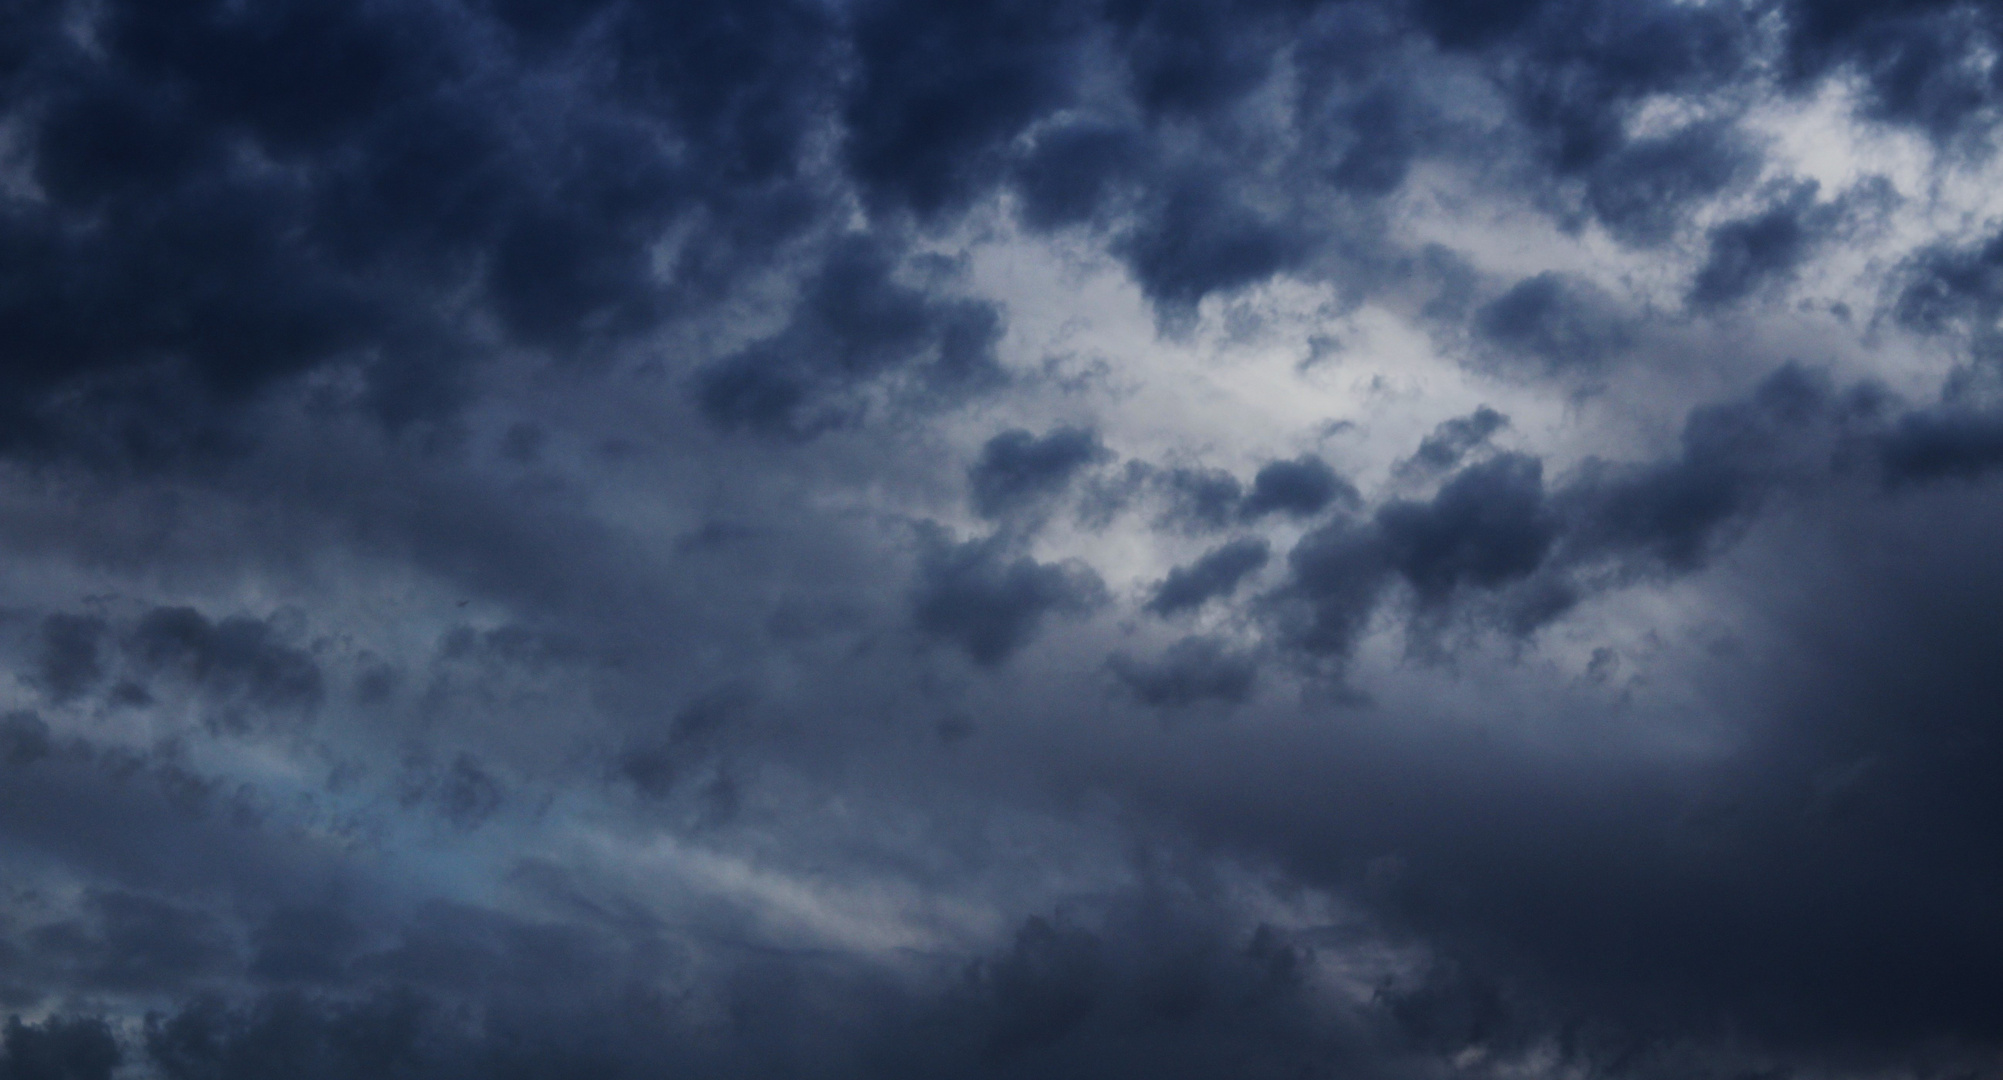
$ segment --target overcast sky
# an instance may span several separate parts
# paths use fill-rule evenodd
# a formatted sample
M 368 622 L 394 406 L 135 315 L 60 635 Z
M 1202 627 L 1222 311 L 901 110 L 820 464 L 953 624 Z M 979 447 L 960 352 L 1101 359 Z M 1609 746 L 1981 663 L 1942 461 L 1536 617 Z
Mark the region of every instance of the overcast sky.
M 1931 0 L 0 0 L 0 1018 L 0 1080 L 836 1078 L 1986 1078 L 2003 1072 L 2003 6 Z

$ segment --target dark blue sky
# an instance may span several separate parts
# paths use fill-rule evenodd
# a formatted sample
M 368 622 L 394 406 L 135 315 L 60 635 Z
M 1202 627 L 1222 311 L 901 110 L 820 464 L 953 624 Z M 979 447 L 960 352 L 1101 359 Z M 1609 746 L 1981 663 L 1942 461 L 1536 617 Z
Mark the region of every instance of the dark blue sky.
M 571 1 L 0 0 L 0 1018 L 0 1080 L 751 1077 L 1982 1078 L 2003 1062 L 2003 556 L 2003 64 L 2003 16 L 1993 4 L 1856 0 Z

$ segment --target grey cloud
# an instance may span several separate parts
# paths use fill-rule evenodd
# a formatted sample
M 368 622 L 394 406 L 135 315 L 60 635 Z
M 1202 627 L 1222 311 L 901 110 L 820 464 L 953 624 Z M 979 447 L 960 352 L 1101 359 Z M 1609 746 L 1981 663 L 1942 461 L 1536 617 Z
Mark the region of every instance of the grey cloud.
M 1251 694 L 1258 670 L 1255 659 L 1233 651 L 1214 639 L 1192 636 L 1174 643 L 1156 660 L 1145 662 L 1120 653 L 1110 659 L 1111 670 L 1140 703 L 1161 707 L 1184 707 L 1206 701 L 1241 703 Z
M 1904 269 L 1904 282 L 1891 312 L 1900 324 L 1921 332 L 1938 334 L 1953 331 L 1966 335 L 1981 356 L 1989 357 L 2003 351 L 1997 327 L 1997 314 L 2003 311 L 2003 232 L 1968 245 L 1931 245 L 1913 255 Z
M 703 412 L 721 427 L 803 438 L 859 421 L 868 407 L 859 391 L 901 376 L 916 384 L 911 390 L 953 396 L 991 384 L 1001 375 L 992 351 L 1001 331 L 994 307 L 977 301 L 945 301 L 894 280 L 891 258 L 873 242 L 857 236 L 838 243 L 807 285 L 791 322 L 784 330 L 712 365 L 700 372 L 696 390 Z
M 439 783 L 438 800 L 442 811 L 448 820 L 463 828 L 469 828 L 479 824 L 496 812 L 504 798 L 500 785 L 474 756 L 464 753 L 457 755 Z
M 1233 520 L 1243 494 L 1243 486 L 1236 477 L 1223 470 L 1180 467 L 1166 471 L 1160 482 L 1168 493 L 1171 503 L 1168 519 L 1198 530 L 1224 529 Z
M 1346 656 L 1364 629 L 1384 587 L 1385 560 L 1380 541 L 1369 527 L 1345 517 L 1317 528 L 1303 537 L 1287 555 L 1292 579 L 1286 594 L 1298 607 L 1286 620 L 1289 640 L 1313 655 Z
M 275 908 L 255 929 L 248 938 L 254 951 L 247 971 L 258 978 L 276 984 L 341 984 L 345 979 L 349 962 L 357 955 L 366 938 L 350 913 L 338 905 L 322 904 L 291 904 Z
M 1684 574 L 1700 568 L 1776 486 L 1813 487 L 1834 467 L 1831 429 L 1839 424 L 1837 401 L 1827 381 L 1793 366 L 1770 375 L 1746 400 L 1694 409 L 1685 421 L 1680 454 L 1654 463 L 1623 465 L 1589 460 L 1557 490 L 1547 490 L 1541 459 L 1508 452 L 1465 466 L 1448 478 L 1429 501 L 1396 500 L 1380 505 L 1369 519 L 1344 515 L 1306 534 L 1289 555 L 1290 579 L 1277 593 L 1285 635 L 1310 655 L 1348 656 L 1392 581 L 1406 584 L 1421 607 L 1437 613 L 1519 589 L 1500 616 L 1513 633 L 1531 632 L 1567 611 L 1581 596 L 1579 576 L 1614 569 L 1616 582 L 1650 574 Z
M 1521 455 L 1505 454 L 1462 470 L 1446 483 L 1430 503 L 1399 501 L 1380 508 L 1376 519 L 1390 565 L 1403 576 L 1426 602 L 1441 602 L 1463 583 L 1488 589 L 1527 575 L 1541 565 L 1556 539 L 1558 524 L 1546 505 L 1541 462 Z
M 1341 477 L 1324 461 L 1312 455 L 1305 455 L 1297 459 L 1272 462 L 1262 467 L 1254 476 L 1252 488 L 1239 507 L 1240 516 L 1247 520 L 1254 520 L 1275 513 L 1301 517 L 1312 516 L 1331 506 L 1353 507 L 1361 501 L 1353 485 Z
M 1704 407 L 1691 411 L 1683 428 L 1680 455 L 1651 465 L 1621 468 L 1591 461 L 1564 496 L 1568 515 L 1578 522 L 1568 550 L 1575 559 L 1640 557 L 1674 570 L 1693 568 L 1705 561 L 1721 528 L 1747 514 L 1789 469 L 1799 466 L 1815 472 L 1827 462 L 1793 462 L 1799 447 L 1815 445 L 1807 435 L 1830 418 L 1834 396 L 1826 380 L 1791 365 L 1771 374 L 1746 401 Z
M 1669 242 L 1683 225 L 1690 206 L 1716 194 L 1751 170 L 1756 158 L 1732 127 L 1716 123 L 1691 125 L 1662 136 L 1636 140 L 1610 154 L 1593 168 L 1586 187 L 1588 205 L 1611 234 L 1630 245 L 1646 247 Z
M 1405 1052 L 1387 1016 L 1371 1006 L 1346 1022 L 1319 1017 L 1310 981 L 1316 950 L 1283 929 L 1218 920 L 1195 894 L 1163 887 L 1112 898 L 1102 914 L 1028 916 L 994 949 L 969 959 L 932 997 L 919 997 L 868 970 L 810 962 L 790 976 L 772 962 L 751 963 L 711 991 L 728 1007 L 728 1024 L 705 1024 L 674 1001 L 607 975 L 636 961 L 603 936 L 551 933 L 551 928 L 462 909 L 457 932 L 436 924 L 412 928 L 405 947 L 457 949 L 488 980 L 469 997 L 440 986 L 384 985 L 344 994 L 277 991 L 232 997 L 207 995 L 147 1018 L 142 1034 L 127 1047 L 94 1020 L 58 1018 L 12 1035 L 15 1060 L 110 1071 L 105 1062 L 139 1060 L 167 1077 L 257 1078 L 279 1069 L 335 1080 L 374 1076 L 507 1076 L 573 1072 L 612 1077 L 643 1076 L 663 1063 L 724 1077 L 787 1074 L 830 1078 L 953 1074 L 1000 1078 L 1039 1076 L 1206 1076 L 1225 1069 L 1274 1078 L 1317 1069 L 1399 1075 L 1372 1060 Z M 561 1003 L 546 1000 L 554 986 L 574 996 Z
M 86 903 L 87 919 L 39 927 L 31 936 L 32 946 L 42 960 L 70 970 L 77 986 L 102 991 L 177 991 L 188 983 L 223 973 L 233 967 L 234 949 L 222 927 L 201 911 L 188 909 L 153 896 L 117 891 L 91 894 Z
M 101 1019 L 86 1017 L 53 1017 L 36 1024 L 26 1024 L 17 1016 L 8 1018 L 4 1038 L 4 1054 L 0 1054 L 0 1075 L 9 1080 L 109 1080 L 126 1058 L 108 1025 Z
M 1494 435 L 1508 426 L 1509 418 L 1485 405 L 1467 415 L 1443 421 L 1423 440 L 1412 456 L 1400 462 L 1396 470 L 1401 475 L 1418 477 L 1450 470 L 1459 465 L 1466 456 L 1485 444 Z
M 711 752 L 727 725 L 742 720 L 752 703 L 752 692 L 745 686 L 727 686 L 698 697 L 675 713 L 662 736 L 636 741 L 622 752 L 617 762 L 618 772 L 641 792 L 655 799 L 669 795 L 681 775 Z
M 53 750 L 48 726 L 37 713 L 25 710 L 15 710 L 0 716 L 0 747 L 4 747 L 4 753 L 0 758 L 10 765 L 27 765 L 49 756 Z
M 1145 292 L 1168 312 L 1186 314 L 1206 296 L 1255 284 L 1294 267 L 1306 257 L 1310 240 L 1295 229 L 1264 216 L 1230 192 L 1218 178 L 1199 173 L 1178 178 L 1167 185 L 1167 190 L 1141 213 L 1139 223 L 1119 241 L 1116 250 L 1125 257 Z
M 2002 31 L 1992 11 L 1979 5 L 1898 0 L 1845 4 L 1830 0 L 1798 0 L 1786 6 L 1788 75 L 1802 83 L 1839 71 L 1859 76 L 1866 91 L 1865 108 L 1873 117 L 1914 127 L 1940 142 L 1951 143 L 1984 126 L 1984 113 L 1997 102 L 1998 88 L 1993 78 L 1984 78 L 1972 58 L 1995 43 Z
M 1083 11 L 1052 2 L 937 9 L 921 4 L 883 2 L 860 7 L 854 35 L 860 64 L 860 87 L 846 108 L 851 133 L 846 152 L 858 177 L 879 201 L 930 215 L 963 203 L 991 180 L 1001 147 L 1034 119 L 1060 108 L 1070 97 L 1081 58 L 1079 36 L 1088 24 Z
M 1998 18 L 1963 2 L 1378 2 L 629 3 L 24 0 L 0 16 L 0 505 L 7 518 L 0 774 L 0 1004 L 20 1012 L 0 1046 L 0 1079 L 657 1076 L 1285 1077 L 1982 1075 L 1999 1047 L 1996 798 L 1998 241 L 1992 224 L 1942 233 L 1993 168 Z M 1775 176 L 1807 102 L 1820 123 L 1887 125 L 1931 139 L 1926 207 Z M 1650 317 L 1651 274 L 1478 270 L 1525 246 L 1546 266 L 1692 267 L 1686 318 Z M 1756 301 L 1855 267 L 1854 323 Z M 1415 447 L 1382 444 L 1498 389 L 1521 428 L 1488 407 L 1439 423 Z M 1248 459 L 1320 434 L 1371 497 L 1319 457 Z M 921 524 L 964 494 L 984 524 L 970 539 Z M 1431 334 L 1464 368 L 1399 359 L 1404 330 Z M 1190 364 L 1247 392 L 1204 412 Z M 1357 422 L 1336 434 L 1296 411 L 1334 401 Z M 1207 549 L 1157 583 L 1137 579 L 1183 547 Z M 1151 458 L 1106 469 L 1102 436 Z M 1703 370 L 1662 366 L 1672 336 Z M 989 439 L 971 464 L 934 450 Z
M 1053 429 L 1040 437 L 1020 428 L 999 433 L 984 444 L 979 460 L 968 470 L 974 508 L 985 517 L 996 518 L 1040 497 L 1061 490 L 1084 467 L 1110 456 L 1092 431 L 1070 427 Z
M 78 697 L 103 676 L 99 653 L 100 643 L 105 634 L 106 624 L 102 618 L 57 613 L 45 617 L 40 628 L 39 681 L 53 699 L 60 702 Z
M 322 672 L 310 655 L 290 645 L 267 622 L 237 615 L 214 622 L 192 608 L 158 608 L 144 615 L 131 631 L 125 645 L 134 659 L 148 668 L 177 675 L 214 693 L 242 696 L 265 707 L 307 707 L 319 702 L 324 690 Z
M 1592 373 L 1604 367 L 1634 342 L 1634 331 L 1609 295 L 1590 282 L 1548 271 L 1520 281 L 1476 312 L 1473 324 L 1477 336 L 1506 361 L 1531 365 L 1533 369 L 1556 373 Z
M 1930 481 L 1951 477 L 1974 479 L 2003 464 L 2003 416 L 1993 411 L 1945 406 L 1909 412 L 1878 440 L 1878 453 L 1888 480 L 1895 484 Z
M 728 21 L 703 8 L 672 13 L 597 10 L 615 24 L 599 80 L 572 111 L 527 108 L 568 61 L 566 50 L 498 49 L 486 11 L 439 3 L 381 12 L 300 1 L 250 13 L 215 5 L 110 5 L 92 14 L 92 49 L 63 33 L 59 5 L 22 13 L 23 29 L 45 46 L 8 62 L 10 98 L 27 107 L 34 177 L 46 201 L 11 205 L 0 233 L 11 275 L 0 310 L 10 344 L 10 442 L 85 446 L 138 459 L 234 444 L 232 408 L 277 381 L 332 364 L 359 364 L 366 380 L 359 403 L 396 422 L 435 415 L 463 398 L 467 336 L 440 314 L 448 296 L 463 288 L 518 343 L 568 349 L 632 331 L 771 255 L 773 245 L 803 229 L 815 193 L 797 167 L 809 99 L 829 85 L 811 34 L 825 24 L 812 8 L 776 6 Z M 653 277 L 650 247 L 664 230 L 712 214 L 683 246 L 674 288 Z M 653 124 L 703 151 L 679 162 L 666 152 Z M 675 93 L 662 72 L 711 85 L 711 93 Z M 92 317 L 92 304 L 115 304 L 126 314 L 114 323 Z M 243 147 L 283 168 L 240 168 Z
M 1270 558 L 1270 544 L 1261 538 L 1247 537 L 1226 543 L 1207 552 L 1190 565 L 1174 568 L 1156 588 L 1146 606 L 1147 610 L 1158 615 L 1167 616 L 1200 607 L 1212 600 L 1230 595 L 1248 577 L 1263 568 Z
M 1819 244 L 1824 243 L 1842 218 L 1840 207 L 1815 202 L 1816 186 L 1808 183 L 1760 213 L 1714 226 L 1708 234 L 1708 259 L 1698 271 L 1688 297 L 1693 305 L 1704 309 L 1725 306 L 1752 295 L 1764 287 L 1788 279 Z
M 555 353 L 601 355 L 792 261 L 851 187 L 874 209 L 937 221 L 1015 183 L 1030 221 L 1042 228 L 1100 217 L 1113 187 L 1133 189 L 1125 208 L 1103 221 L 1145 292 L 1170 312 L 1283 273 L 1321 273 L 1330 242 L 1368 246 L 1370 230 L 1300 214 L 1326 186 L 1367 199 L 1391 190 L 1416 157 L 1453 154 L 1453 133 L 1415 122 L 1425 108 L 1399 85 L 1395 26 L 1407 22 L 1447 49 L 1500 59 L 1495 81 L 1559 178 L 1583 177 L 1594 212 L 1622 237 L 1653 244 L 1680 209 L 1724 188 L 1747 155 L 1724 120 L 1637 142 L 1620 135 L 1624 115 L 1649 96 L 1739 86 L 1753 38 L 1740 12 L 1662 3 L 1603 20 L 1532 2 L 1481 9 L 1450 3 L 1343 17 L 1271 3 L 1240 4 L 1227 16 L 1190 4 L 984 5 L 946 15 L 887 1 L 842 10 L 776 1 L 726 16 L 704 5 L 666 11 L 579 2 L 533 16 L 514 3 L 352 10 L 302 0 L 252 14 L 224 6 L 109 6 L 92 17 L 94 51 L 64 32 L 57 5 L 22 10 L 10 39 L 42 43 L 6 58 L 40 202 L 14 204 L 0 232 L 14 275 L 1 316 L 15 361 L 9 437 L 17 447 L 58 445 L 141 463 L 243 449 L 239 407 L 278 382 L 346 365 L 361 373 L 359 404 L 398 424 L 448 413 L 469 394 L 481 339 L 448 311 L 475 311 L 514 344 Z M 991 313 L 943 301 L 928 332 L 844 329 L 830 305 L 871 304 L 869 257 L 838 243 L 831 264 L 810 278 L 795 329 L 706 371 L 698 394 L 720 422 L 802 434 L 854 416 L 846 380 L 872 381 L 936 348 L 930 389 L 982 371 Z M 1780 12 L 1795 79 L 1864 71 L 1879 114 L 1936 132 L 1958 129 L 1994 95 L 1962 70 L 1994 22 L 1955 5 L 1845 7 L 1802 2 Z M 1299 158 L 1245 130 L 1239 107 L 1272 81 L 1277 50 L 1292 42 L 1310 104 L 1342 137 L 1310 139 Z M 1081 72 L 1108 61 L 1121 90 L 1110 99 Z M 1247 154 L 1261 160 L 1268 191 L 1248 190 Z M 283 168 L 242 168 L 241 149 Z M 887 288 L 875 304 L 923 304 Z M 1386 48 L 1343 48 L 1360 34 Z M 536 108 L 558 84 L 562 106 Z M 832 133 L 834 161 L 816 154 Z
M 918 581 L 911 598 L 914 625 L 925 636 L 955 645 L 979 666 L 999 665 L 1031 640 L 1049 614 L 1084 614 L 1102 602 L 1105 589 L 1097 573 L 1082 564 L 1042 563 L 1013 551 L 1002 536 L 954 543 L 935 531 L 922 537 L 923 552 Z
M 1032 151 L 1015 167 L 1015 186 L 1021 200 L 1024 222 L 1038 229 L 1054 229 L 1095 220 L 1106 203 L 1116 195 L 1121 186 L 1133 183 L 1139 165 L 1142 145 L 1138 133 L 1115 125 L 1079 122 L 1039 133 Z

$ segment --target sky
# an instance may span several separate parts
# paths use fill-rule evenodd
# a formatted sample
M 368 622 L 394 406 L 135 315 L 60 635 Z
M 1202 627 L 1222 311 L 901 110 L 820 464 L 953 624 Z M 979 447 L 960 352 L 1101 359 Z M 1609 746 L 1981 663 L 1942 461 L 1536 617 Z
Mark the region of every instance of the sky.
M 2003 7 L 1935 0 L 0 0 L 0 1080 L 1339 1078 L 1362 1080 L 1970 1080 L 2003 1074 L 2003 310 Z

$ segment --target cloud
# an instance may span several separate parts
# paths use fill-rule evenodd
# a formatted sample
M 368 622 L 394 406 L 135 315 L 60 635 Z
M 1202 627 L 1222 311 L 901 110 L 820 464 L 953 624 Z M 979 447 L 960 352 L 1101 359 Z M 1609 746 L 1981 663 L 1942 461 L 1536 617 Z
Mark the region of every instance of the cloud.
M 1806 184 L 1761 213 L 1716 225 L 1708 233 L 1708 257 L 1693 281 L 1689 297 L 1691 304 L 1703 308 L 1721 307 L 1741 300 L 1774 282 L 1788 279 L 1841 222 L 1841 207 L 1815 203 L 1815 187 Z
M 1947 243 L 1931 245 L 1913 254 L 1905 267 L 1904 282 L 1892 311 L 1897 321 L 1905 327 L 1931 335 L 1959 331 L 1983 355 L 1994 356 L 1998 349 L 1996 317 L 2003 304 L 2003 233 L 1971 244 Z
M 1541 462 L 1521 455 L 1504 454 L 1462 470 L 1449 480 L 1430 503 L 1399 501 L 1380 508 L 1376 519 L 1389 562 L 1413 587 L 1424 601 L 1444 600 L 1462 583 L 1489 589 L 1531 573 L 1543 562 L 1555 539 L 1558 527 L 1546 507 Z
M 1161 707 L 1183 707 L 1205 701 L 1241 703 L 1251 694 L 1258 669 L 1252 658 L 1232 652 L 1211 638 L 1189 637 L 1172 644 L 1157 661 L 1142 661 L 1117 653 L 1108 661 L 1114 674 L 1144 704 Z
M 952 396 L 993 383 L 1000 375 L 992 350 L 1000 333 L 999 318 L 992 306 L 975 301 L 947 301 L 895 281 L 890 256 L 867 238 L 851 237 L 836 245 L 810 282 L 791 322 L 783 330 L 705 368 L 697 377 L 696 394 L 705 416 L 723 428 L 803 438 L 860 421 L 868 406 L 867 392 L 901 377 L 909 384 L 896 390 Z
M 1867 113 L 1875 118 L 1912 126 L 1938 141 L 1951 142 L 1982 126 L 1997 97 L 1993 81 L 1983 77 L 1978 55 L 1995 43 L 2000 29 L 1992 13 L 1978 6 L 1947 3 L 1832 3 L 1827 0 L 1801 0 L 1786 9 L 1788 75 L 1802 82 L 1838 72 L 1852 73 L 1862 79 Z
M 1729 125 L 1699 122 L 1659 136 L 1633 140 L 1607 156 L 1593 170 L 1586 186 L 1586 203 L 1610 233 L 1625 243 L 1646 248 L 1669 242 L 1682 227 L 1691 206 L 1724 190 L 1755 164 L 1755 156 L 1743 143 L 1743 136 Z
M 100 1018 L 53 1018 L 31 1025 L 11 1016 L 5 1030 L 4 1056 L 0 1056 L 0 1074 L 12 1080 L 108 1080 L 125 1058 L 110 1029 Z
M 922 635 L 955 645 L 979 666 L 997 666 L 1028 643 L 1050 614 L 1083 614 L 1102 603 L 1104 590 L 1100 577 L 1086 565 L 1041 563 L 1028 556 L 1014 554 L 1001 536 L 953 543 L 935 530 L 923 535 L 924 554 L 912 600 L 913 623 Z
M 1998 1046 L 1995 690 L 1999 421 L 1996 15 L 1975 3 L 1364 0 L 629 3 L 30 0 L 0 7 L 0 706 L 0 1016 L 0 1078 L 532 1076 L 1962 1076 L 1992 1068 Z
M 1179 467 L 1164 472 L 1161 483 L 1167 491 L 1171 505 L 1166 518 L 1197 530 L 1222 529 L 1230 524 L 1243 495 L 1243 485 L 1236 477 L 1222 470 Z
M 1209 551 L 1189 565 L 1174 568 L 1157 587 L 1146 609 L 1160 616 L 1168 616 L 1200 607 L 1213 599 L 1228 596 L 1247 578 L 1264 567 L 1270 558 L 1270 545 L 1263 538 L 1247 537 L 1226 543 Z
M 146 669 L 179 676 L 218 695 L 241 695 L 263 708 L 297 708 L 315 705 L 324 693 L 322 672 L 309 655 L 285 643 L 269 622 L 236 616 L 215 623 L 190 607 L 157 608 L 139 619 L 126 642 L 129 655 Z
M 1466 415 L 1443 421 L 1423 440 L 1412 456 L 1400 462 L 1396 470 L 1405 476 L 1421 477 L 1455 468 L 1469 454 L 1487 443 L 1494 434 L 1508 427 L 1509 418 L 1485 405 Z
M 1354 506 L 1360 499 L 1353 486 L 1336 474 L 1326 462 L 1310 454 L 1296 459 L 1272 462 L 1262 467 L 1254 476 L 1252 488 L 1239 507 L 1240 516 L 1248 521 L 1276 513 L 1300 517 L 1312 516 L 1332 505 Z
M 103 619 L 58 613 L 45 617 L 40 628 L 41 644 L 38 679 L 53 699 L 60 701 L 76 698 L 103 676 L 98 650 L 106 629 Z
M 1879 452 L 1888 480 L 1894 483 L 1921 482 L 1951 477 L 1976 478 L 2003 463 L 2003 418 L 1993 412 L 1942 407 L 1906 414 L 1880 441 Z
M 359 402 L 394 421 L 434 415 L 464 399 L 466 350 L 479 340 L 449 310 L 476 310 L 511 343 L 569 351 L 648 327 L 675 303 L 771 259 L 772 245 L 803 228 L 811 192 L 796 170 L 808 102 L 830 72 L 812 53 L 813 9 L 773 7 L 730 21 L 705 8 L 672 15 L 619 12 L 605 79 L 556 110 L 512 106 L 550 99 L 536 86 L 566 63 L 564 50 L 508 49 L 482 12 L 437 5 L 395 13 L 302 2 L 251 12 L 202 3 L 164 13 L 145 5 L 109 5 L 89 17 L 89 48 L 64 33 L 55 7 L 22 17 L 47 46 L 9 69 L 38 199 L 12 202 L 0 230 L 10 272 L 0 317 L 7 330 L 12 444 L 86 446 L 142 459 L 161 450 L 199 450 L 233 427 L 226 410 L 280 381 L 334 365 L 359 371 Z M 677 221 L 690 226 L 670 284 L 654 272 L 654 244 Z M 716 88 L 659 108 L 663 74 Z M 654 131 L 703 151 L 678 162 Z M 115 322 L 94 317 L 103 304 L 123 311 Z
M 1520 281 L 1476 312 L 1474 326 L 1477 337 L 1506 362 L 1530 365 L 1533 370 L 1555 373 L 1571 372 L 1592 373 L 1601 369 L 1633 343 L 1635 333 L 1609 296 L 1589 282 L 1547 272 Z
M 1110 456 L 1093 432 L 1078 428 L 1055 428 L 1039 438 L 1020 428 L 999 433 L 984 444 L 980 458 L 969 470 L 969 483 L 975 508 L 983 517 L 996 518 L 1040 497 L 1060 491 L 1082 468 Z

